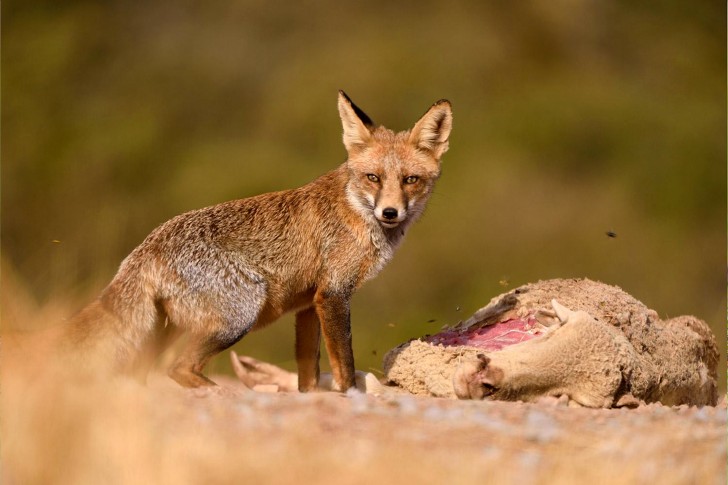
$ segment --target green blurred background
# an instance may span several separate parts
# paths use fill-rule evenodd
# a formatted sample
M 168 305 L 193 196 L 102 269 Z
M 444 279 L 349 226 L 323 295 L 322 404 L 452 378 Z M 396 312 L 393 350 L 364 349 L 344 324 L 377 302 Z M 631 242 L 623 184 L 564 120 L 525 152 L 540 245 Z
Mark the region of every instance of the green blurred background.
M 723 2 L 623 2 L 601 1 L 467 2 L 303 1 L 299 2 L 89 1 L 10 1 L 2 3 L 2 268 L 17 275 L 41 306 L 60 298 L 80 306 L 108 283 L 120 261 L 157 225 L 178 213 L 227 200 L 302 185 L 345 160 L 336 105 L 336 89 L 343 88 L 374 120 L 396 130 L 408 129 L 432 102 L 444 97 L 453 101 L 454 127 L 441 178 L 424 218 L 412 230 L 390 266 L 356 295 L 353 307 L 354 344 L 358 368 L 379 368 L 383 352 L 399 343 L 464 319 L 499 293 L 527 282 L 556 277 L 587 277 L 620 286 L 666 317 L 692 313 L 710 322 L 725 355 L 726 277 L 726 14 Z M 294 369 L 292 317 L 246 338 L 235 349 Z M 226 355 L 212 363 L 212 372 L 227 370 Z

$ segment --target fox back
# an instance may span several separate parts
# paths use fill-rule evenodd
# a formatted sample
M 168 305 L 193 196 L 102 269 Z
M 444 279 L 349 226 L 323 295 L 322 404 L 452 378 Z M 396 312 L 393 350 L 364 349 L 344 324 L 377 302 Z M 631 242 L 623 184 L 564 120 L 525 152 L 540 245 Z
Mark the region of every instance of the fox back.
M 267 325 L 288 311 L 296 311 L 296 355 L 299 372 L 299 389 L 305 391 L 315 388 L 319 375 L 320 341 L 323 334 L 337 390 L 345 390 L 353 385 L 354 369 L 349 310 L 351 295 L 363 282 L 375 276 L 391 258 L 409 225 L 421 215 L 440 172 L 440 158 L 447 149 L 452 120 L 450 103 L 442 99 L 433 105 L 411 130 L 397 133 L 375 124 L 341 91 L 338 106 L 343 128 L 343 141 L 349 156 L 345 163 L 303 187 L 232 201 L 179 215 L 158 227 L 122 262 L 119 271 L 97 300 L 72 319 L 70 333 L 72 345 L 94 348 L 107 355 L 106 361 L 115 369 L 145 376 L 155 357 L 181 333 L 189 334 L 184 347 L 168 374 L 183 386 L 194 387 L 215 384 L 201 373 L 209 358 L 240 340 L 248 331 Z

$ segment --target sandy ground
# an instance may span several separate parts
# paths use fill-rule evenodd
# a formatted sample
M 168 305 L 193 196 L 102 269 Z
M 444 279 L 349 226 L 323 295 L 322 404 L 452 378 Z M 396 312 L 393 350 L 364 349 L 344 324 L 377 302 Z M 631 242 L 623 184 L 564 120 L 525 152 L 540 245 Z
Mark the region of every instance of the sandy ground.
M 532 404 L 500 402 L 463 401 L 398 394 L 384 397 L 324 392 L 310 394 L 246 392 L 233 378 L 215 377 L 223 386 L 215 391 L 185 390 L 161 376 L 152 376 L 147 388 L 123 379 L 100 387 L 73 388 L 61 383 L 2 381 L 2 484 L 68 483 L 79 484 L 194 483 L 495 483 L 726 483 L 726 400 L 717 407 L 670 407 L 651 405 L 632 410 L 570 408 L 555 399 Z
M 3 485 L 66 484 L 240 484 L 315 483 L 319 484 L 400 483 L 489 483 L 540 484 L 565 483 L 726 484 L 726 398 L 716 407 L 669 407 L 655 404 L 634 409 L 575 409 L 556 399 L 529 404 L 420 397 L 403 393 L 379 396 L 325 392 L 307 394 L 247 392 L 235 378 L 212 376 L 222 386 L 212 391 L 186 390 L 163 375 L 151 375 L 147 387 L 123 378 L 93 383 L 70 378 L 52 362 L 53 338 L 3 334 L 0 351 L 0 481 Z

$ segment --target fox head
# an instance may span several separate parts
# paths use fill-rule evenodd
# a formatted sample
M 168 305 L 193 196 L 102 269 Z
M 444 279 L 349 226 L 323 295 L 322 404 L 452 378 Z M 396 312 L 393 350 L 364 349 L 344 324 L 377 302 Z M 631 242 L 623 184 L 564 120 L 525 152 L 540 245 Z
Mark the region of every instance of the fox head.
M 384 127 L 375 125 L 372 121 L 344 92 L 339 91 L 338 108 L 343 127 L 343 141 L 348 153 L 347 166 L 349 173 L 347 192 L 349 203 L 367 219 L 374 221 L 386 230 L 401 227 L 417 219 L 423 212 L 428 198 L 440 173 L 440 158 L 448 150 L 448 141 L 452 125 L 452 113 L 449 101 L 441 100 L 432 105 L 411 130 L 396 133 Z

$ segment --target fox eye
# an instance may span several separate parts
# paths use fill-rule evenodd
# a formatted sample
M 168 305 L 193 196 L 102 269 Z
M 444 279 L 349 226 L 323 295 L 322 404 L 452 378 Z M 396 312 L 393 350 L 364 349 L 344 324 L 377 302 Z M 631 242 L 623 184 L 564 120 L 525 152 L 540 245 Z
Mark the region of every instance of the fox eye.
M 374 174 L 368 174 L 366 175 L 369 181 L 376 183 L 380 180 L 378 176 Z
M 419 179 L 419 177 L 417 176 L 412 175 L 410 176 L 405 177 L 404 182 L 406 184 L 412 184 L 416 183 Z

